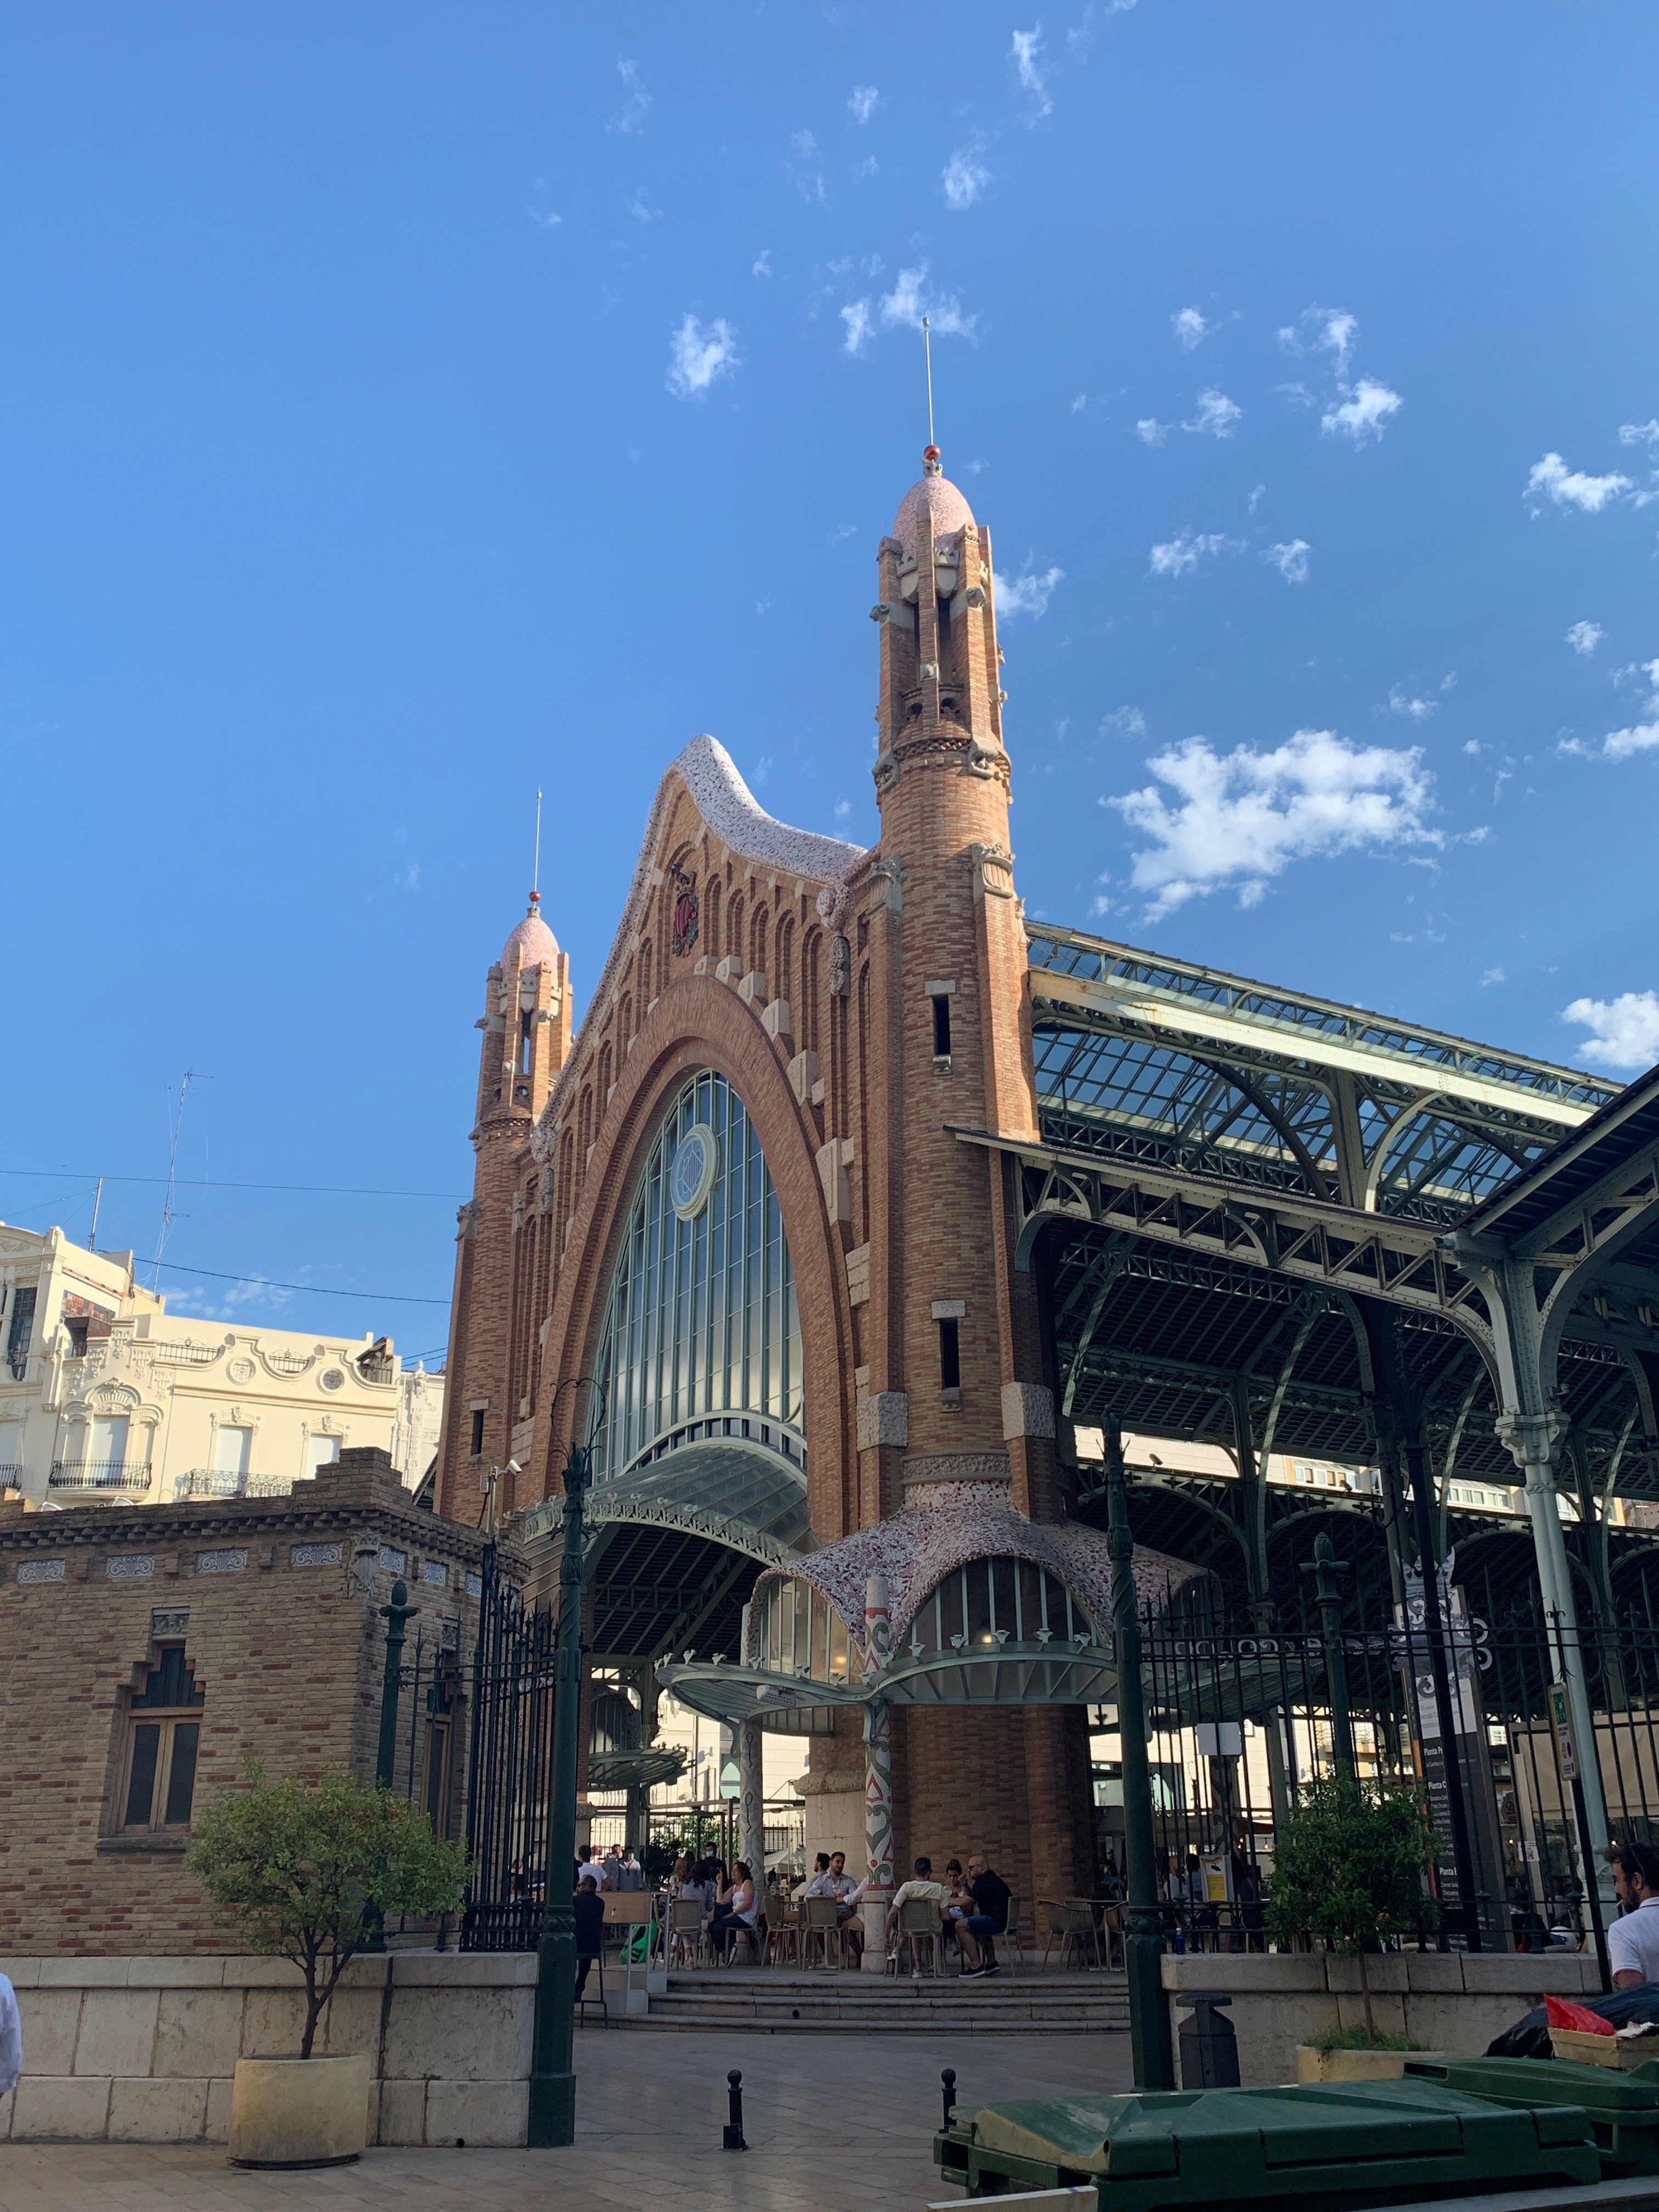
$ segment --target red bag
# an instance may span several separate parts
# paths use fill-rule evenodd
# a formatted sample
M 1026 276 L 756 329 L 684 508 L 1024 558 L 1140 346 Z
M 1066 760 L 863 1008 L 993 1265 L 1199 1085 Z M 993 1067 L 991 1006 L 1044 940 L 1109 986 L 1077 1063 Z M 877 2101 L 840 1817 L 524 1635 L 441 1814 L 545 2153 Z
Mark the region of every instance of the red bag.
M 1548 2027 L 1612 2037 L 1615 2032 L 1613 2023 L 1585 2007 L 1547 1995 L 1545 1999 Z

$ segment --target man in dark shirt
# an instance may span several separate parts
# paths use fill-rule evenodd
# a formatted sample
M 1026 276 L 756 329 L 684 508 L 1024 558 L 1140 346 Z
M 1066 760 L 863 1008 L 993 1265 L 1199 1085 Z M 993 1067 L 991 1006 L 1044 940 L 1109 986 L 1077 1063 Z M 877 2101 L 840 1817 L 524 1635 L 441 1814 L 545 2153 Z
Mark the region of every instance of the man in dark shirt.
M 1000 1876 L 990 1869 L 985 1854 L 975 1851 L 969 1859 L 969 1887 L 975 1909 L 963 1924 L 978 1942 L 984 1964 L 980 1970 L 985 1976 L 1000 1971 L 994 1954 L 994 1938 L 1006 1931 L 1012 1892 Z
M 580 1998 L 591 1968 L 599 1952 L 604 1923 L 604 1905 L 595 1877 L 591 1872 L 585 1873 L 573 1900 L 577 1966 L 575 1995 Z

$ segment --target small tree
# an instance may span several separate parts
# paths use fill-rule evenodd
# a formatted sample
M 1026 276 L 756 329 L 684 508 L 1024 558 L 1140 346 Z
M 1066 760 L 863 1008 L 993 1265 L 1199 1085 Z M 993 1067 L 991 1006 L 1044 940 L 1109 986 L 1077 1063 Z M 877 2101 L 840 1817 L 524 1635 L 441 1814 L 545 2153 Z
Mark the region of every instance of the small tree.
M 293 1960 L 305 1977 L 306 2014 L 300 2057 L 310 2058 L 318 2022 L 349 1960 L 366 1946 L 387 1913 L 427 1915 L 456 1910 L 463 1894 L 469 1866 L 463 1846 L 435 1838 L 424 1810 L 380 1786 L 362 1787 L 347 1773 L 327 1772 L 313 1784 L 292 1775 L 270 1784 L 258 1761 L 248 1761 L 246 1788 L 222 1794 L 202 1817 L 186 1860 L 209 1896 L 216 1922 L 238 1921 L 255 1950 Z
M 1337 1954 L 1358 1959 L 1367 2036 L 1376 2036 L 1366 1962 L 1367 1951 L 1383 1938 L 1437 1923 L 1438 1905 L 1426 1892 L 1425 1875 L 1435 1862 L 1436 1844 L 1423 1795 L 1414 1784 L 1382 1782 L 1362 1785 L 1345 1773 L 1309 1782 L 1275 1837 L 1273 1878 L 1265 1923 L 1274 1941 L 1286 1944 L 1303 1936 L 1319 1939 Z

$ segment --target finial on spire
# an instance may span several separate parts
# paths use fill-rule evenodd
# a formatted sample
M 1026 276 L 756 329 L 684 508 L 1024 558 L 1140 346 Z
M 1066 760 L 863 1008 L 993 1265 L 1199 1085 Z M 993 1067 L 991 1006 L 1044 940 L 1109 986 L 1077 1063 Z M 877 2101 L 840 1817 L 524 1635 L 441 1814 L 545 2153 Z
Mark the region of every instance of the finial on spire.
M 922 319 L 927 386 L 928 420 L 928 448 L 937 455 L 934 430 L 933 389 L 931 374 L 931 350 L 930 319 L 925 313 Z
M 539 903 L 539 851 L 543 791 L 538 786 L 536 794 L 534 845 L 532 868 L 532 886 L 530 895 L 530 910 L 532 914 Z

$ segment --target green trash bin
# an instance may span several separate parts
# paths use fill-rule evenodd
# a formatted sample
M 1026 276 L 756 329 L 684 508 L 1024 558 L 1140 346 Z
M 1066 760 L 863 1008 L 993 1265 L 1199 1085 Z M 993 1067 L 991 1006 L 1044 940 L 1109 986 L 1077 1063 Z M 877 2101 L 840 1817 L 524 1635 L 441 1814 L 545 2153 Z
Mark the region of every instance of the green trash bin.
M 1425 2079 L 1021 2100 L 959 2113 L 934 2139 L 939 2172 L 975 2197 L 1095 2181 L 1101 2212 L 1151 2212 L 1204 2205 L 1279 2207 L 1316 2197 L 1324 2211 L 1479 2191 L 1504 2185 L 1534 2188 L 1596 2183 L 1602 2167 L 1583 2108 L 1563 2105 L 1510 2107 Z
M 1482 2057 L 1425 2064 L 1407 2061 L 1407 2077 L 1438 2080 L 1449 2087 L 1510 2106 L 1582 2108 L 1589 2117 L 1605 2177 L 1659 2175 L 1659 2062 L 1650 2060 L 1630 2071 L 1557 2060 Z

